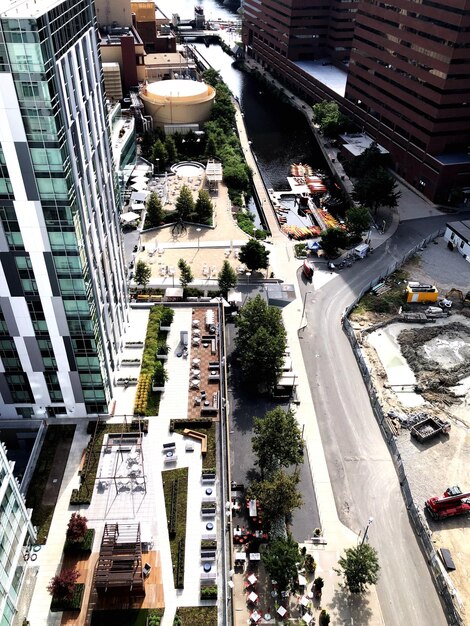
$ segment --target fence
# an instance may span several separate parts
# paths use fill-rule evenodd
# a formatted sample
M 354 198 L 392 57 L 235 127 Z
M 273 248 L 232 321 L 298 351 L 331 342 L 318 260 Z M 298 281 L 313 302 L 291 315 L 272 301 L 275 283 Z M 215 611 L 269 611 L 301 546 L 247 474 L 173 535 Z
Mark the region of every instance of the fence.
M 407 509 L 428 561 L 438 591 L 442 598 L 446 608 L 448 621 L 451 626 L 463 626 L 463 621 L 454 602 L 455 591 L 451 587 L 442 570 L 434 547 L 431 538 L 431 533 L 418 507 L 414 501 L 404 466 L 394 435 L 387 422 L 381 405 L 368 367 L 365 361 L 354 331 L 348 319 L 348 315 L 362 297 L 366 293 L 398 269 L 420 250 L 437 237 L 444 233 L 444 228 L 428 237 L 403 256 L 401 260 L 396 262 L 364 288 L 353 303 L 345 309 L 343 317 L 343 328 L 348 337 L 367 389 L 374 414 L 387 442 L 398 477 Z

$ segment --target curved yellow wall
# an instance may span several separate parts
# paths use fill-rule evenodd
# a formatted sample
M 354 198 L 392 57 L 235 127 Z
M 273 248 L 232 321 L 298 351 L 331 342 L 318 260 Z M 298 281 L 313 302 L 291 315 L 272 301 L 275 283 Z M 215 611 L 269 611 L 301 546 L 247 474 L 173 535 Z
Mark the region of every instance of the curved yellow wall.
M 200 93 L 188 95 L 172 95 L 160 94 L 150 89 L 150 87 L 155 87 L 155 84 L 141 89 L 140 94 L 142 100 L 147 114 L 152 116 L 154 123 L 159 126 L 167 124 L 181 124 L 200 123 L 209 119 L 212 105 L 216 92 L 214 88 L 205 84 L 205 89 Z

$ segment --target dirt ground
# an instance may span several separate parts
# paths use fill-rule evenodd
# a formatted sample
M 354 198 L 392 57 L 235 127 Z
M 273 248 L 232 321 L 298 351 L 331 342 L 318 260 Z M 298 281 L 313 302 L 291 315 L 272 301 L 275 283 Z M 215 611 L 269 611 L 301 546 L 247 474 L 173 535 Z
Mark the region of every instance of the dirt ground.
M 464 493 L 470 490 L 470 309 L 463 309 L 457 302 L 451 316 L 426 325 L 395 323 L 396 309 L 385 313 L 364 311 L 360 306 L 351 321 L 361 336 L 364 356 L 372 373 L 377 391 L 385 411 L 407 416 L 420 412 L 436 415 L 450 422 L 452 426 L 448 436 L 443 435 L 423 444 L 412 438 L 408 429 L 397 419 L 392 419 L 392 426 L 396 429 L 398 446 L 405 466 L 414 501 L 420 507 L 432 533 L 432 539 L 437 550 L 442 547 L 449 548 L 457 568 L 448 575 L 456 589 L 457 602 L 461 604 L 465 622 L 470 624 L 470 516 L 463 516 L 439 522 L 432 521 L 424 512 L 424 501 L 430 497 L 440 495 L 449 487 L 458 484 Z M 436 285 L 442 297 L 452 288 L 459 289 L 465 294 L 470 288 L 470 264 L 459 254 L 448 250 L 443 239 L 437 245 L 431 244 L 403 268 L 411 280 Z M 390 382 L 397 371 L 399 376 L 408 376 L 416 381 L 415 394 L 419 401 L 416 406 Z M 367 332 L 370 327 L 388 320 L 392 321 L 389 325 L 374 331 L 374 338 Z

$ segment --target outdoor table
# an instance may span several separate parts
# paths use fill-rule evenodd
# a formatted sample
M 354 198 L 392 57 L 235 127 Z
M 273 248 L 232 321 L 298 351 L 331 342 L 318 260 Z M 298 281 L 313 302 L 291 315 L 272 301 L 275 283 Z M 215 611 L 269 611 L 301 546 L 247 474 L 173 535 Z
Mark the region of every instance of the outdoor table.
M 307 597 L 303 596 L 300 600 L 300 604 L 305 607 L 308 607 L 309 603 L 309 599 Z
M 249 558 L 252 561 L 259 561 L 261 560 L 261 556 L 260 553 L 250 553 Z
M 212 488 L 206 488 L 205 492 L 207 496 L 208 495 L 211 495 L 213 491 Z
M 210 402 L 207 400 L 204 401 L 204 406 L 206 406 L 206 407 L 210 405 Z
M 234 536 L 241 536 L 242 532 L 241 529 L 235 529 L 234 532 Z
M 195 366 L 200 364 L 200 359 L 198 358 L 193 358 L 192 361 L 192 365 Z
M 206 522 L 206 529 L 209 530 L 213 530 L 213 526 L 214 527 L 212 522 L 208 522 L 207 524 Z
M 211 564 L 209 563 L 204 563 L 203 568 L 206 573 L 211 571 Z
M 307 597 L 310 599 L 313 599 L 314 595 L 312 591 L 310 591 L 307 593 Z
M 271 614 L 269 613 L 265 613 L 264 618 L 267 621 L 271 620 Z
M 274 598 L 277 597 L 278 593 L 276 590 L 272 590 L 271 592 L 271 596 Z
M 286 615 L 287 611 L 283 606 L 281 606 L 277 609 L 277 613 L 282 617 L 284 617 Z
M 246 553 L 242 551 L 235 551 L 234 556 L 234 560 L 237 561 L 245 561 L 246 559 Z
M 195 387 L 199 387 L 200 383 L 200 381 L 195 379 L 194 378 L 191 382 L 191 384 Z
M 247 579 L 250 584 L 253 585 L 257 582 L 258 579 L 257 578 L 254 574 L 251 574 Z
M 248 594 L 248 600 L 253 603 L 257 601 L 258 599 L 258 595 L 253 591 Z

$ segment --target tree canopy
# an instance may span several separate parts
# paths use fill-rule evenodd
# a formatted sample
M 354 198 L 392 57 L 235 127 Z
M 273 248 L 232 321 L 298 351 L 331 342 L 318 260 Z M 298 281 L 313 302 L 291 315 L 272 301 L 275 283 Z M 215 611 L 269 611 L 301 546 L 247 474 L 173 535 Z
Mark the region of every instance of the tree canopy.
M 210 196 L 207 190 L 201 189 L 198 194 L 198 198 L 196 202 L 195 208 L 196 218 L 197 222 L 204 224 L 212 224 L 213 204 L 210 198 Z
M 328 227 L 327 229 L 321 232 L 321 244 L 323 249 L 328 256 L 333 257 L 338 254 L 338 249 L 346 246 L 348 242 L 348 238 L 347 233 L 343 230 L 339 228 L 333 227 Z
M 247 386 L 255 389 L 259 387 L 270 388 L 276 384 L 279 378 L 283 361 L 283 357 L 286 347 L 286 333 L 280 310 L 274 307 L 269 306 L 259 294 L 253 299 L 249 299 L 236 318 L 237 334 L 235 341 L 241 376 Z
M 296 584 L 298 575 L 297 566 L 300 557 L 298 545 L 290 534 L 286 539 L 279 538 L 271 542 L 262 555 L 262 561 L 265 568 L 271 578 L 277 580 L 279 591 L 290 591 Z
M 150 160 L 157 166 L 157 170 L 160 171 L 164 170 L 167 164 L 168 160 L 168 153 L 166 148 L 163 142 L 159 139 L 157 139 L 152 148 Z
M 227 260 L 224 260 L 222 268 L 218 275 L 218 285 L 224 296 L 226 297 L 229 290 L 233 288 L 237 283 L 237 275 L 235 271 Z
M 360 206 L 354 206 L 347 210 L 346 215 L 346 226 L 349 232 L 356 236 L 360 237 L 364 231 L 366 231 L 369 227 L 371 220 L 370 214 L 367 208 Z
M 185 185 L 183 185 L 177 199 L 175 204 L 176 210 L 180 218 L 187 221 L 189 215 L 194 212 L 195 206 L 193 197 L 191 192 L 189 188 Z
M 137 285 L 142 286 L 144 289 L 148 284 L 151 277 L 151 270 L 150 266 L 140 259 L 136 264 L 135 268 L 135 272 L 134 279 Z
M 336 137 L 341 133 L 346 131 L 350 125 L 348 118 L 341 113 L 337 103 L 333 101 L 323 101 L 313 106 L 314 122 L 319 125 L 322 132 L 328 137 Z
M 281 468 L 300 463 L 303 458 L 303 441 L 301 432 L 292 410 L 284 411 L 280 406 L 265 413 L 264 418 L 254 418 L 254 435 L 252 439 L 253 450 L 257 458 L 256 462 L 264 477 Z
M 256 240 L 250 239 L 247 243 L 240 248 L 239 257 L 241 263 L 245 264 L 248 269 L 254 271 L 258 269 L 267 269 L 269 264 L 269 255 L 270 253 L 263 244 Z
M 184 289 L 188 284 L 192 282 L 194 277 L 191 269 L 188 263 L 184 259 L 180 258 L 178 262 L 178 267 L 180 271 L 180 282 Z
M 147 200 L 146 207 L 146 215 L 145 220 L 144 229 L 154 228 L 160 226 L 163 222 L 165 213 L 161 203 L 161 200 L 155 192 L 152 192 L 149 196 Z
M 300 479 L 297 472 L 291 475 L 281 470 L 277 470 L 264 480 L 254 482 L 250 485 L 249 492 L 249 497 L 259 500 L 264 516 L 268 522 L 280 516 L 287 517 L 293 510 L 302 506 L 303 500 L 301 495 L 297 487 Z M 277 443 L 282 443 L 279 439 Z
M 339 568 L 335 571 L 344 577 L 345 581 L 345 585 L 351 593 L 364 593 L 367 589 L 367 585 L 376 584 L 379 578 L 380 569 L 377 551 L 367 543 L 362 543 L 355 547 L 349 548 L 345 550 L 345 555 L 338 560 Z
M 386 206 L 393 208 L 397 206 L 400 193 L 397 189 L 396 181 L 390 173 L 383 167 L 379 167 L 357 179 L 354 185 L 353 197 L 355 201 L 369 208 L 376 214 L 379 207 Z

